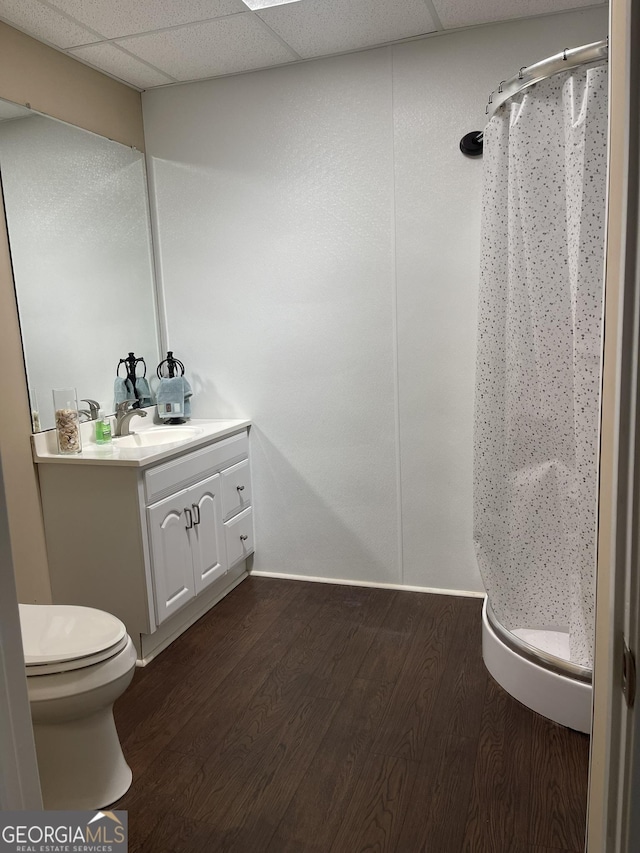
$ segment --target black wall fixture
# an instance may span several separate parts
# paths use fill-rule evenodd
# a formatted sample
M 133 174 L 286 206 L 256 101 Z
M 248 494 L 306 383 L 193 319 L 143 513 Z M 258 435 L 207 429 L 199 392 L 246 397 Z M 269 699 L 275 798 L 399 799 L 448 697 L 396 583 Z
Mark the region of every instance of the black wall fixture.
M 483 131 L 472 131 L 461 138 L 459 147 L 463 154 L 470 157 L 477 157 L 482 155 L 483 151 Z

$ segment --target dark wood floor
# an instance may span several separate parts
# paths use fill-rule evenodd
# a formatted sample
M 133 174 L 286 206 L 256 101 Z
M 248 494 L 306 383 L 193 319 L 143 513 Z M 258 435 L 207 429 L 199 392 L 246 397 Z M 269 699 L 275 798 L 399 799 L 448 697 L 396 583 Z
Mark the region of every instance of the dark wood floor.
M 481 660 L 480 600 L 252 577 L 243 583 L 146 668 L 137 671 L 132 685 L 116 706 L 116 723 L 135 778 L 131 790 L 115 807 L 129 810 L 130 852 L 167 853 L 171 851 L 265 853 L 348 853 L 394 851 L 401 853 L 579 853 L 583 851 L 589 738 L 546 721 L 512 699 L 488 676 Z

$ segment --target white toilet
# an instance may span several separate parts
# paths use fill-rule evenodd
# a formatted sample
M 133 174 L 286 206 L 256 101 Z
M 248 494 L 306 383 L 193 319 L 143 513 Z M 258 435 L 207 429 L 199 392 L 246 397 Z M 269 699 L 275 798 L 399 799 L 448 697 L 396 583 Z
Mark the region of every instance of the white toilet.
M 44 807 L 48 810 L 93 810 L 112 804 L 127 791 L 131 783 L 132 773 L 123 756 L 113 717 L 113 705 L 132 680 L 136 659 L 135 649 L 123 623 L 113 615 L 88 607 L 60 605 L 20 605 L 20 617 L 28 688 Z

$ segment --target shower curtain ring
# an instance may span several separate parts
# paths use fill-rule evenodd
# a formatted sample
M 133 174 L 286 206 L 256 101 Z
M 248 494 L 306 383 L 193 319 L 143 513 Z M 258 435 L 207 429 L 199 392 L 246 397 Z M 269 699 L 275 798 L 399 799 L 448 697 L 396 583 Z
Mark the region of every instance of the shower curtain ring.
M 485 110 L 485 114 L 488 115 L 489 110 L 489 106 L 487 103 Z
M 502 93 L 503 91 L 503 85 L 506 81 L 507 80 L 502 80 L 499 85 L 498 89 L 498 93 Z
M 493 99 L 494 91 L 492 91 L 489 96 L 488 102 L 490 105 L 493 101 Z
M 518 79 L 523 79 L 523 72 L 526 68 L 528 66 L 524 66 L 520 68 L 518 75 Z
M 566 47 L 563 51 L 563 61 L 566 61 L 567 59 L 567 53 L 568 49 Z

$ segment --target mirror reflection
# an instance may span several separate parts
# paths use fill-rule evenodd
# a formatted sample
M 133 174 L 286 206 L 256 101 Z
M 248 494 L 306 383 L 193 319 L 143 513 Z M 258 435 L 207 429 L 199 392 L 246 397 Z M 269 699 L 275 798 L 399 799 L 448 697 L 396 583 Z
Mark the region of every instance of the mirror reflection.
M 54 428 L 52 388 L 76 387 L 78 399 L 97 400 L 106 413 L 114 411 L 114 382 L 119 361 L 133 351 L 154 371 L 159 357 L 148 202 L 143 155 L 136 150 L 65 123 L 0 100 L 0 168 L 31 406 L 34 416 L 34 430 Z

